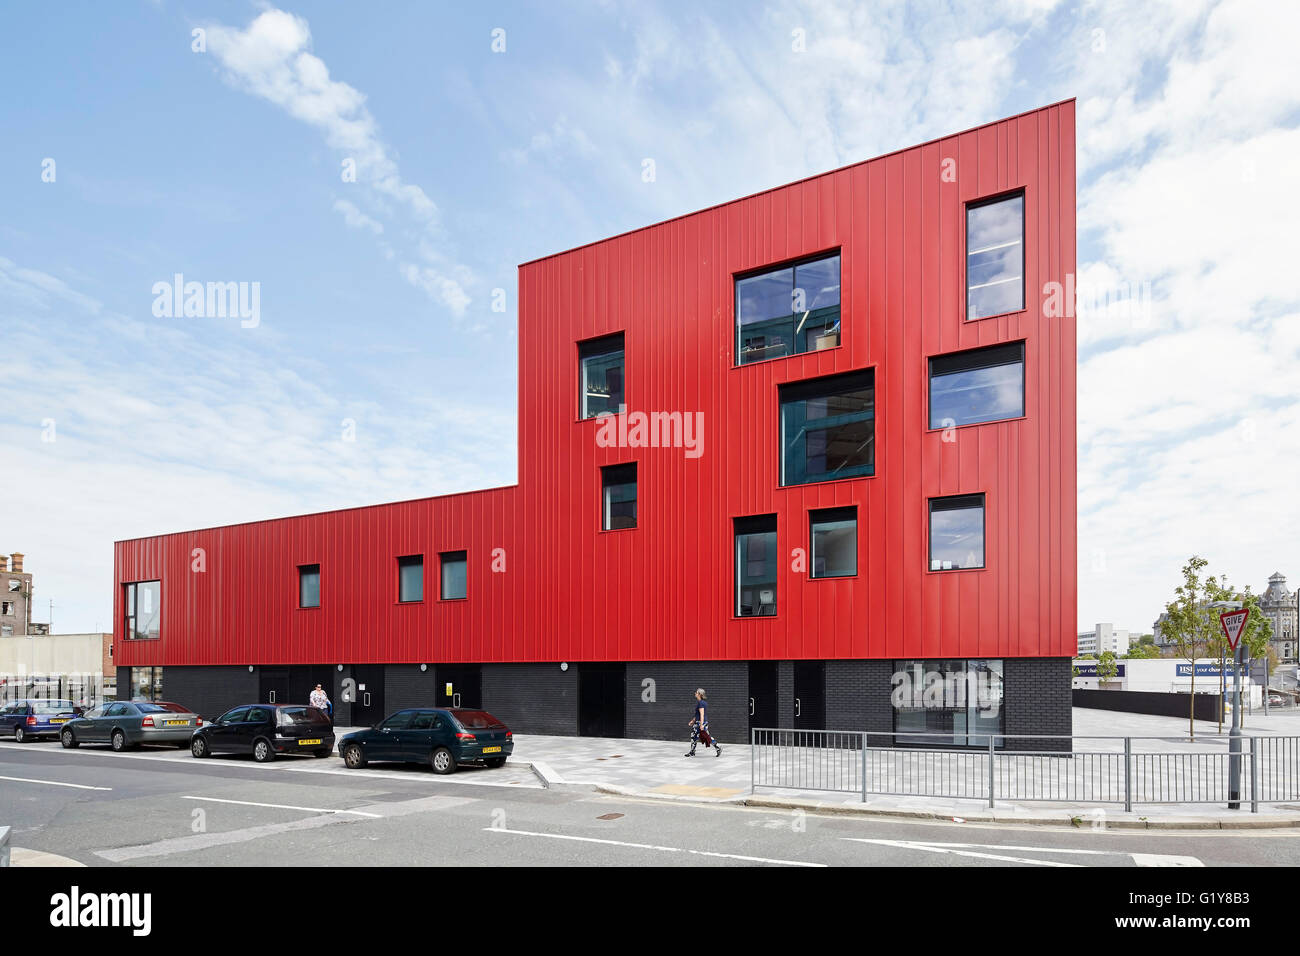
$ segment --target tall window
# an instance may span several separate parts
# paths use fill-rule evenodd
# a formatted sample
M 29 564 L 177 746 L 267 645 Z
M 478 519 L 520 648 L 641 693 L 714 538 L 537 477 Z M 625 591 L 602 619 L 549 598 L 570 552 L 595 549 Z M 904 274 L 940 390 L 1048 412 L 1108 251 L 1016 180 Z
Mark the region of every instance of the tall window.
M 736 279 L 735 287 L 737 347 L 737 365 L 838 346 L 840 342 L 840 254 L 836 254 Z
M 994 659 L 950 660 L 899 660 L 892 681 L 896 732 L 928 735 L 926 737 L 895 737 L 895 746 L 914 748 L 942 746 L 987 748 L 991 736 L 995 746 L 1003 746 L 1004 718 L 1003 661 Z
M 1024 416 L 1025 399 L 1024 342 L 1010 344 L 933 357 L 929 360 L 930 380 L 930 428 L 938 428 L 1015 418 Z
M 870 475 L 874 474 L 874 373 L 870 369 L 801 382 L 780 387 L 781 424 L 781 485 L 791 485 Z
M 127 640 L 159 639 L 161 635 L 161 581 L 147 581 L 125 584 L 125 608 L 124 635 Z
M 810 511 L 811 576 L 815 578 L 854 576 L 857 572 L 857 507 L 834 508 Z
M 1024 194 L 970 204 L 967 208 L 966 265 L 968 294 L 966 319 L 971 320 L 1020 310 L 1024 307 Z
M 632 463 L 601 468 L 602 484 L 602 529 L 607 530 L 634 528 L 637 523 L 637 464 Z
M 777 515 L 734 518 L 736 611 L 736 616 L 772 616 L 776 614 L 776 594 L 778 561 L 777 546 Z
M 418 555 L 398 557 L 399 593 L 399 602 L 423 602 L 423 555 Z
M 580 385 L 580 418 L 587 419 L 605 413 L 617 413 L 624 402 L 624 337 L 622 332 L 614 335 L 579 343 Z
M 467 595 L 467 551 L 457 551 L 440 554 L 441 570 L 441 600 L 454 600 L 465 599 Z
M 320 606 L 320 564 L 299 566 L 299 572 L 300 608 L 315 608 Z
M 985 498 L 983 494 L 930 499 L 930 570 L 959 570 L 985 567 L 984 541 L 985 537 Z

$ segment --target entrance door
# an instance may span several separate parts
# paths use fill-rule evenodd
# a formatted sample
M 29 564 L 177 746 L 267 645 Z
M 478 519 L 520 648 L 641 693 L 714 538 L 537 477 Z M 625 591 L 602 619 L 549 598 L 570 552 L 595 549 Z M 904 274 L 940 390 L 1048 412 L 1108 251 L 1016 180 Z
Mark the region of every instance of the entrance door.
M 290 704 L 299 702 L 290 698 L 290 669 L 286 667 L 261 667 L 259 671 L 259 702 L 271 704 Z
M 779 684 L 777 663 L 773 661 L 749 662 L 749 727 L 751 731 L 756 728 L 775 728 L 779 726 L 778 693 Z
M 795 661 L 794 666 L 794 684 L 795 710 L 794 725 L 796 729 L 825 729 L 825 661 Z
M 625 733 L 625 694 L 626 682 L 625 665 L 621 663 L 583 663 L 579 666 L 579 734 L 583 736 L 612 737 L 623 737 Z
M 384 682 L 384 669 L 382 665 L 359 665 L 352 668 L 352 677 L 356 683 L 355 700 L 352 706 L 352 722 L 355 726 L 372 727 L 385 718 L 383 686 Z
M 436 665 L 437 691 L 437 707 L 449 708 L 481 709 L 483 705 L 481 691 L 481 665 Z M 452 690 L 448 694 L 448 684 Z

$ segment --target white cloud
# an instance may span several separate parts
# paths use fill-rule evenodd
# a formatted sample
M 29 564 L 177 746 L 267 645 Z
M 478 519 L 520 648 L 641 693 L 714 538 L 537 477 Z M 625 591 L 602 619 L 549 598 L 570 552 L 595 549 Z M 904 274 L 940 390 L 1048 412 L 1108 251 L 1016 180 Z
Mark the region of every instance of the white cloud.
M 382 234 L 384 230 L 382 224 L 362 212 L 351 202 L 341 199 L 336 199 L 333 205 L 334 210 L 341 214 L 349 227 L 367 229 L 376 235 Z

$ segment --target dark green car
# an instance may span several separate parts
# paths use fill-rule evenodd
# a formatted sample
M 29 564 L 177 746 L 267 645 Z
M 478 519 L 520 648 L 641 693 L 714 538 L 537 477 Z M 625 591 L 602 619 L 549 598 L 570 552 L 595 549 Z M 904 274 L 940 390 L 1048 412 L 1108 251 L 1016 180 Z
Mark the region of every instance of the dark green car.
M 339 751 L 347 767 L 357 769 L 372 761 L 389 761 L 427 763 L 437 774 L 453 773 L 462 762 L 480 761 L 489 767 L 501 767 L 513 750 L 512 733 L 504 724 L 483 710 L 416 708 L 395 712 L 373 728 L 348 734 L 339 741 Z

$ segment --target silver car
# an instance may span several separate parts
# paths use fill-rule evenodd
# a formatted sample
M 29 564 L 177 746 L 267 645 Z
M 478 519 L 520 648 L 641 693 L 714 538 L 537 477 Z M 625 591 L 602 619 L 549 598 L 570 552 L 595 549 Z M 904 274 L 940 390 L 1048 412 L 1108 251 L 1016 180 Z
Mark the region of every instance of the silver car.
M 201 717 L 179 704 L 162 701 L 108 702 L 65 724 L 60 733 L 61 746 L 71 749 L 86 744 L 108 743 L 115 752 L 145 744 L 159 744 L 187 748 L 193 731 L 203 724 Z

